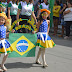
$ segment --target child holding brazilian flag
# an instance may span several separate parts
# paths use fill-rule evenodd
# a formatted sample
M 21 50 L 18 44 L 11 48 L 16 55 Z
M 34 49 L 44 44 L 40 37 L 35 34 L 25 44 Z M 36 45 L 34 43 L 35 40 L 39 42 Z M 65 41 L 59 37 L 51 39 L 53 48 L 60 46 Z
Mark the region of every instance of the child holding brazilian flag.
M 37 46 L 41 47 L 39 49 L 39 50 L 36 61 L 36 64 L 42 64 L 39 60 L 39 58 L 42 52 L 43 67 L 48 67 L 48 66 L 45 60 L 45 48 L 51 48 L 55 46 L 55 44 L 52 39 L 51 39 L 49 35 L 49 31 L 50 25 L 49 26 L 50 22 L 51 21 L 47 20 L 48 15 L 49 17 L 50 11 L 46 9 L 41 9 L 41 13 L 39 19 L 37 26 L 37 31 L 35 32 L 39 32 L 37 34 Z M 35 33 L 34 31 L 33 33 Z

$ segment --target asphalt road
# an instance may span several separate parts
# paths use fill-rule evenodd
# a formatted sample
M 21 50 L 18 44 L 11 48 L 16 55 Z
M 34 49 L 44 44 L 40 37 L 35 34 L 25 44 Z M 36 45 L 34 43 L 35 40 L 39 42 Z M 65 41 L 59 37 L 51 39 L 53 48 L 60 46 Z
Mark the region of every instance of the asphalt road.
M 56 46 L 54 48 L 50 49 L 51 48 L 46 49 L 46 60 L 49 66 L 48 67 L 44 69 L 43 67 L 42 69 L 42 65 L 39 65 L 35 64 L 35 61 L 36 57 L 37 56 L 33 57 L 25 58 L 27 57 L 23 58 L 7 58 L 7 60 L 5 64 L 5 65 L 8 69 L 8 71 L 6 72 L 72 72 L 72 40 L 71 39 L 67 40 L 62 39 L 64 38 L 60 38 L 52 36 L 51 37 L 54 41 L 56 44 Z M 36 50 L 36 56 L 39 48 L 37 46 Z M 1 64 L 2 57 L 0 57 L 0 62 Z M 42 59 L 40 57 L 40 59 L 42 63 Z

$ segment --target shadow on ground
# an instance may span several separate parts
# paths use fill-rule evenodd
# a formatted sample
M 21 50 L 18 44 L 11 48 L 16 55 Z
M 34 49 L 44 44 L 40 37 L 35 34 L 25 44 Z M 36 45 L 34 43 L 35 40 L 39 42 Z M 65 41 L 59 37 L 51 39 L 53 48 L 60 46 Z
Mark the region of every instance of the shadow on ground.
M 41 67 L 41 65 L 36 66 L 36 65 L 34 66 L 32 65 L 36 63 L 24 63 L 20 62 L 16 62 L 14 63 L 8 63 L 4 65 L 9 69 L 16 68 L 26 68 L 37 67 Z

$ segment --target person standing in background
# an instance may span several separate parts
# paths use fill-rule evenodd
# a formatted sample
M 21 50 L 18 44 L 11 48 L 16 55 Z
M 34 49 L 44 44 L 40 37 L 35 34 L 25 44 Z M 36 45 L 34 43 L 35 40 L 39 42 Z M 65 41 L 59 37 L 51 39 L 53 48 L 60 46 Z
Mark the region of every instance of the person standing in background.
M 62 14 L 61 19 L 61 23 L 60 23 L 62 26 L 62 32 L 60 36 L 59 34 L 59 37 L 63 37 L 64 33 L 64 29 L 66 24 L 64 21 L 64 17 L 63 13 L 65 10 L 67 6 L 66 3 L 63 3 L 63 7 L 60 11 L 61 16 Z
M 12 19 L 12 23 L 17 19 L 16 16 L 17 16 L 18 6 L 19 0 L 11 0 L 9 4 L 8 5 L 8 18 L 10 19 L 11 18 Z
M 40 8 L 38 11 L 37 19 L 38 17 L 39 19 L 40 11 L 40 9 L 44 9 L 50 10 L 49 9 L 49 5 L 48 0 L 43 0 L 43 3 L 40 4 Z
M 54 30 L 54 35 L 53 33 L 54 36 L 57 35 L 58 25 L 59 18 L 60 10 L 61 6 L 59 5 L 59 1 L 56 0 L 54 5 L 53 8 L 53 18 Z
M 24 0 L 22 1 L 21 1 L 18 7 L 17 18 L 18 20 L 19 18 L 19 16 L 20 14 L 20 18 L 24 19 L 28 19 L 28 20 L 31 19 L 31 14 L 32 16 L 33 17 L 36 24 L 37 24 L 37 21 L 34 13 L 33 0 Z M 24 21 L 22 21 L 19 23 L 18 21 L 17 25 L 23 25 L 23 24 L 31 26 L 28 22 L 27 24 L 27 20 L 22 20 Z M 25 28 L 23 29 L 21 29 L 20 32 L 25 33 L 30 33 L 32 32 Z
M 72 3 L 70 1 L 67 6 L 69 8 L 66 8 L 63 14 L 64 14 L 64 20 L 66 23 L 66 37 L 65 35 L 64 39 L 69 39 L 70 35 L 70 27 L 72 24 Z

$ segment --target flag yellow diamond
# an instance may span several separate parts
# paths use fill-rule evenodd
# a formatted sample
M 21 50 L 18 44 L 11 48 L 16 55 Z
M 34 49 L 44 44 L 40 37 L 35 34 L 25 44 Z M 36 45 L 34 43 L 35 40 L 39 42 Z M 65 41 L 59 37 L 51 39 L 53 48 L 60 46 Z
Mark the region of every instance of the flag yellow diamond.
M 24 36 L 21 36 L 20 38 L 15 41 L 15 42 L 11 44 L 13 48 L 13 50 L 17 52 L 18 54 L 23 55 L 27 52 L 31 50 L 31 49 L 35 47 L 35 45 Z

